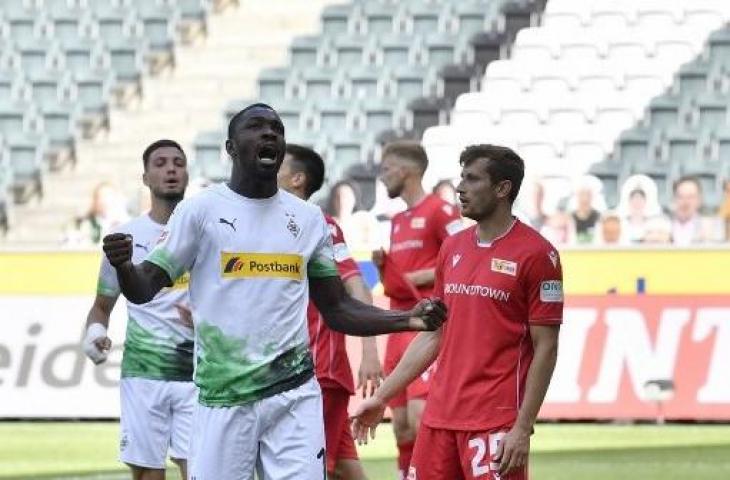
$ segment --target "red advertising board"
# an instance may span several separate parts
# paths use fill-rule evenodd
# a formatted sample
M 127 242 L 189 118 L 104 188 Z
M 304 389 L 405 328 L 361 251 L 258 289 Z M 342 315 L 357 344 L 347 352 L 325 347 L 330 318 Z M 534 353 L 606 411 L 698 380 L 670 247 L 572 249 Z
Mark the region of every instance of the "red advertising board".
M 545 419 L 655 419 L 660 414 L 670 420 L 730 420 L 730 296 L 615 295 L 611 296 L 572 296 L 567 299 L 561 336 L 558 362 L 541 415 Z M 674 384 L 673 397 L 659 405 L 647 397 L 646 381 L 671 380 Z M 349 342 L 353 365 L 359 365 L 359 349 L 351 338 Z M 382 353 L 384 342 L 379 342 Z

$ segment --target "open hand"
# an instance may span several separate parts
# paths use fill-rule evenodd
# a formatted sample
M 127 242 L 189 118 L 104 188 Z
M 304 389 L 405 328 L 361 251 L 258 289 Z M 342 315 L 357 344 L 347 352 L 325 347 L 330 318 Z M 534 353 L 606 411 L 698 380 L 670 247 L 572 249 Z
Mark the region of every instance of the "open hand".
M 500 443 L 496 453 L 493 456 L 493 461 L 499 464 L 499 475 L 506 475 L 527 465 L 530 445 L 530 430 L 525 430 L 515 425 L 504 437 Z
M 368 443 L 368 437 L 374 439 L 377 426 L 382 421 L 386 406 L 384 402 L 376 395 L 366 399 L 360 404 L 351 418 L 353 435 L 360 445 Z
M 383 374 L 381 365 L 377 355 L 377 349 L 371 349 L 375 351 L 363 349 L 363 353 L 358 374 L 358 381 L 357 390 L 362 389 L 362 397 L 364 398 L 368 396 L 368 390 L 371 397 L 380 385 Z

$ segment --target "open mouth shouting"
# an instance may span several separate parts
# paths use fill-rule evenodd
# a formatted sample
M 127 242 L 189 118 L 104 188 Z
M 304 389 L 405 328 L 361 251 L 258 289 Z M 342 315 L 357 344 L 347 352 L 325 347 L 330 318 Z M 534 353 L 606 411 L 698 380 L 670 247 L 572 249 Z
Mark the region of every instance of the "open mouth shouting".
M 278 163 L 278 158 L 280 153 L 277 145 L 272 143 L 268 143 L 261 146 L 258 151 L 257 157 L 258 163 L 262 166 L 266 168 L 270 168 L 275 167 Z

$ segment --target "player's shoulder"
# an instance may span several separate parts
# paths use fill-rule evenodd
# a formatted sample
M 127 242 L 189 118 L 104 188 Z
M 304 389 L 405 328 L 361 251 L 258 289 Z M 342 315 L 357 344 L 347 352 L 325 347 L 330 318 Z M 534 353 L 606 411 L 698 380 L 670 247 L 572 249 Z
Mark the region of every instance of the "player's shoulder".
M 517 241 L 523 245 L 528 252 L 538 254 L 553 252 L 557 255 L 557 250 L 548 239 L 547 239 L 535 229 L 527 224 L 516 218 L 514 228 L 515 228 L 518 240 Z
M 474 242 L 476 238 L 476 232 L 475 234 L 476 225 L 471 225 L 445 238 L 442 244 L 442 249 L 450 249 L 459 246 L 463 245 L 470 242 Z

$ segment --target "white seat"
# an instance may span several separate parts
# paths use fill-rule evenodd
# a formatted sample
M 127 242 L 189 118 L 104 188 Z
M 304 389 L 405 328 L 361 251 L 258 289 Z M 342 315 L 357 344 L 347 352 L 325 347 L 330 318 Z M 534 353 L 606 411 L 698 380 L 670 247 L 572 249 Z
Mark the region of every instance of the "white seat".
M 519 63 L 506 60 L 498 60 L 490 63 L 482 81 L 482 90 L 492 95 L 503 97 L 511 97 L 519 95 L 526 89 L 526 72 L 521 67 Z
M 628 0 L 607 0 L 609 1 L 592 2 L 590 8 L 590 23 L 593 28 L 602 31 L 610 31 L 623 30 L 628 28 L 636 22 L 636 11 L 632 1 Z
M 535 62 L 546 62 L 556 58 L 559 54 L 554 36 L 550 35 L 551 30 L 544 28 L 527 28 L 519 31 L 513 46 L 512 55 L 511 59 L 516 61 Z
M 471 92 L 460 95 L 457 99 L 452 114 L 452 125 L 459 127 L 468 127 L 472 125 L 490 125 L 498 122 L 500 114 L 500 107 L 494 100 L 495 96 L 490 93 L 478 92 Z

